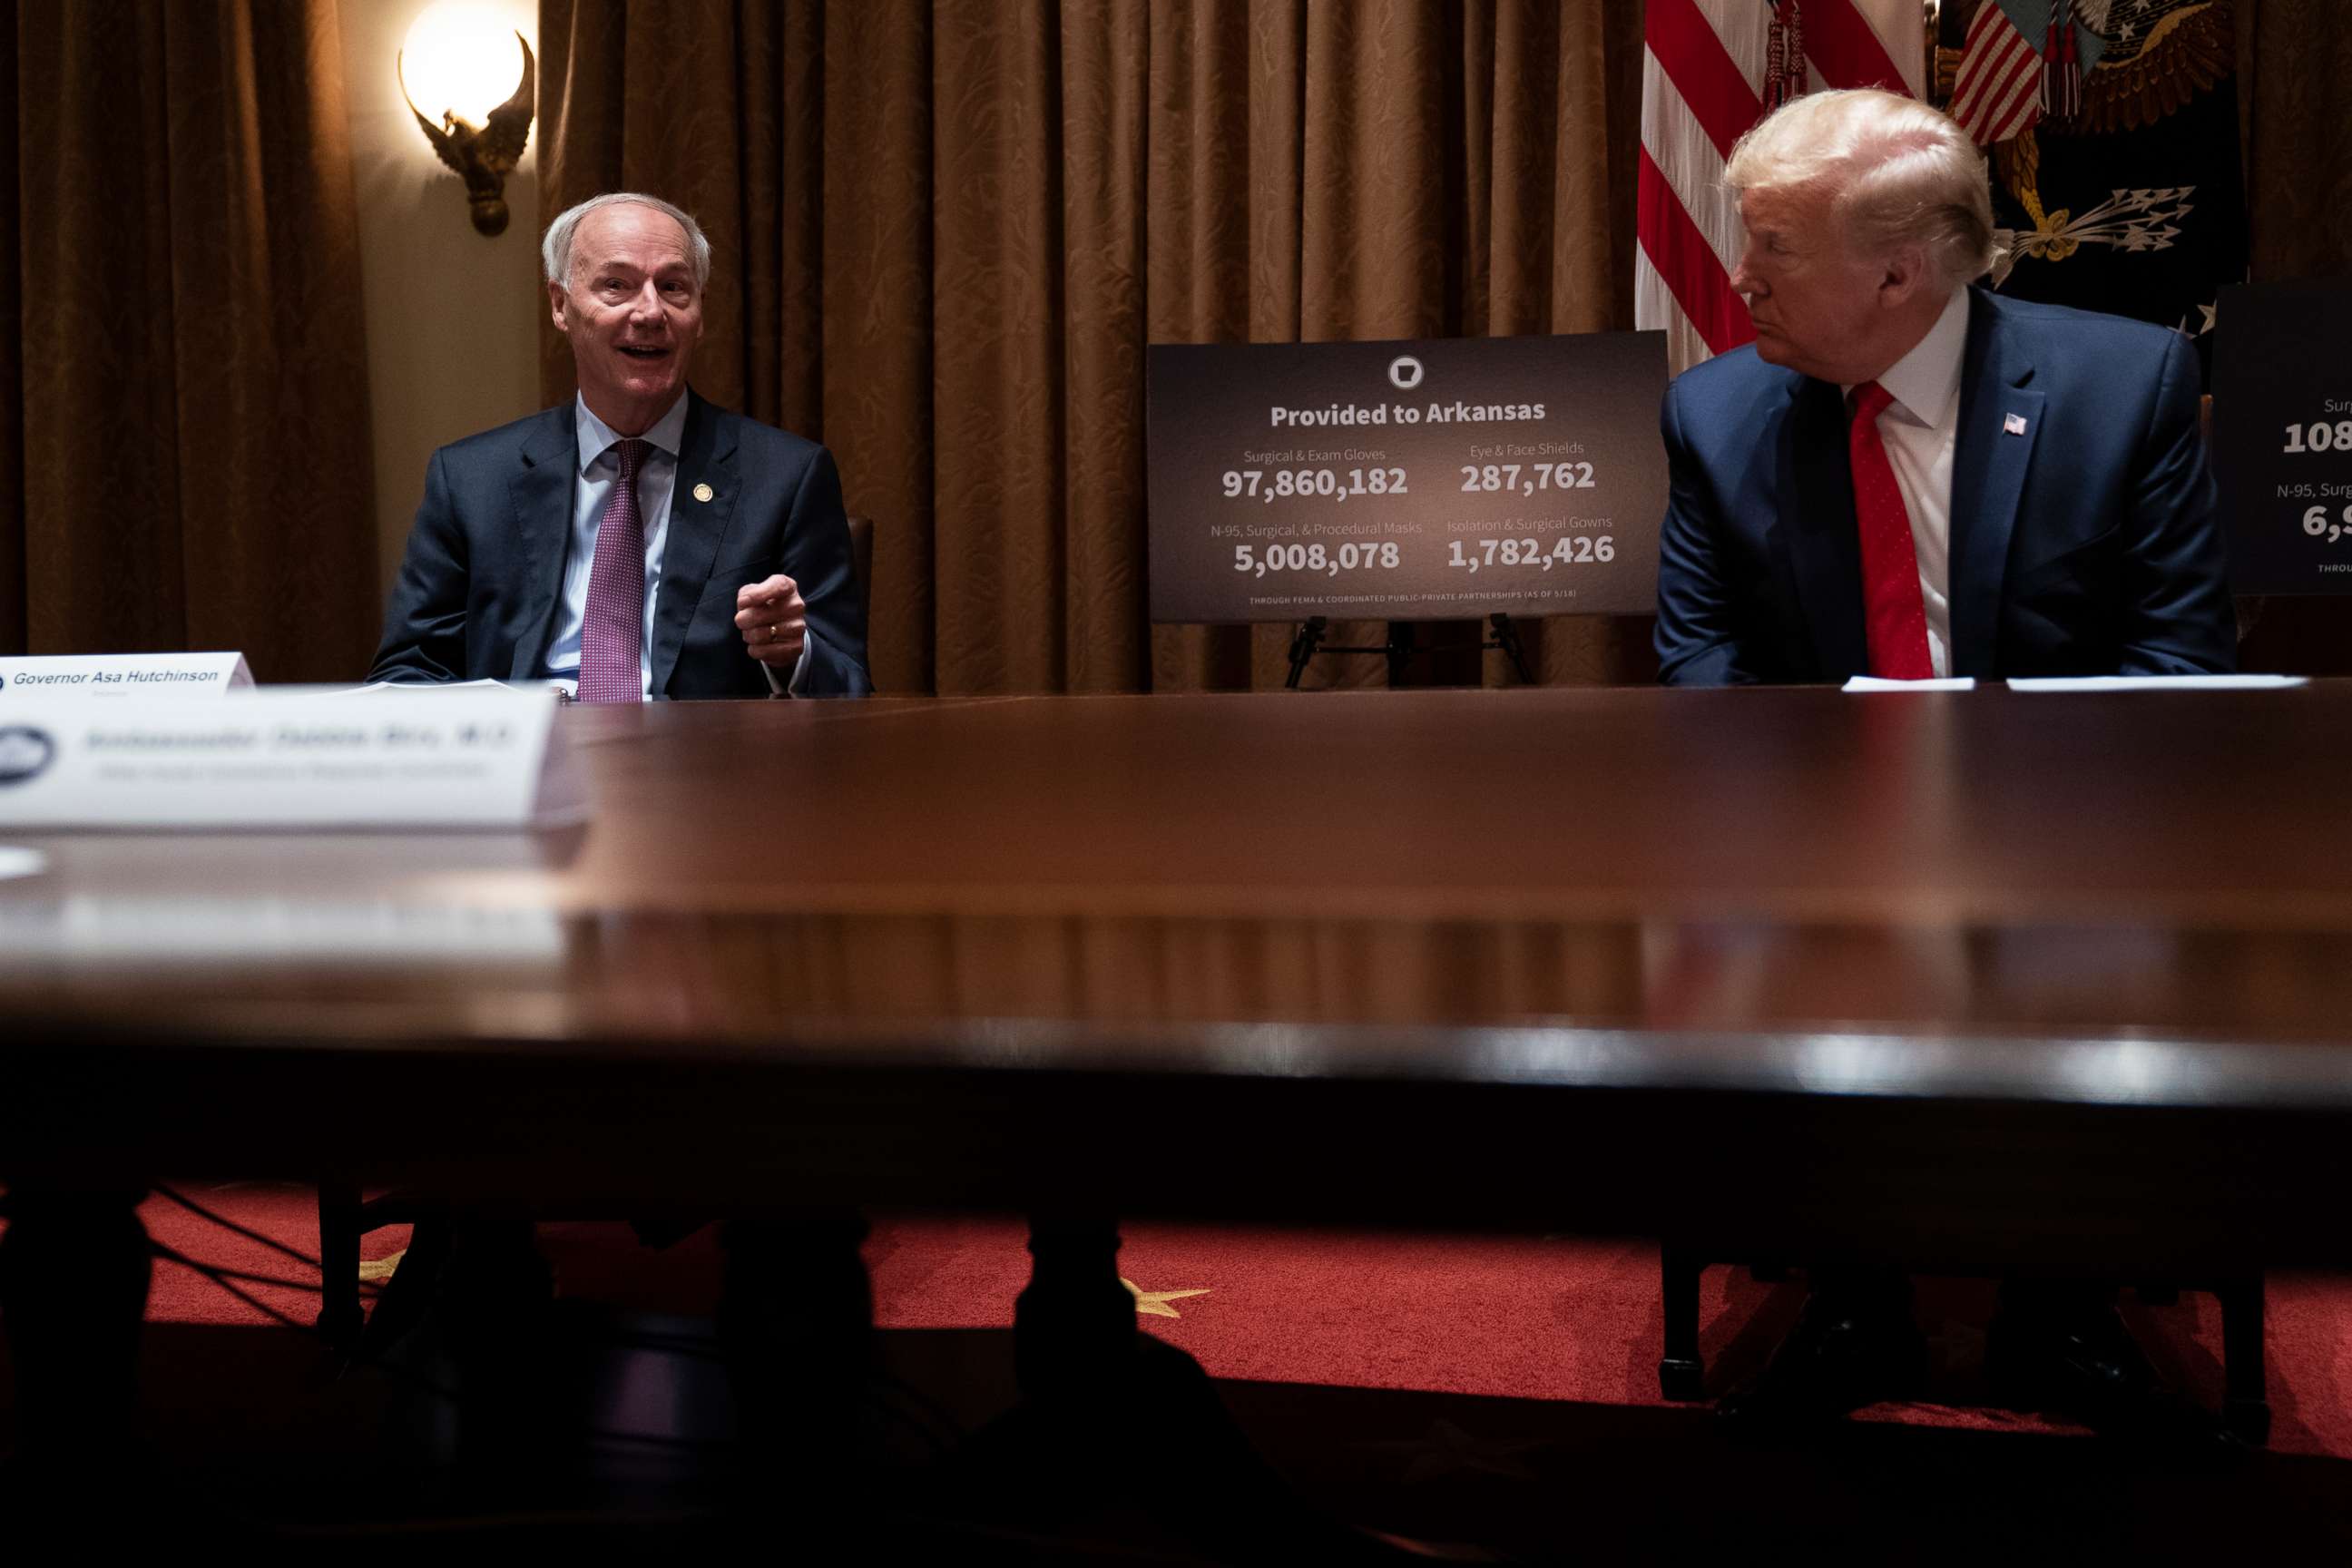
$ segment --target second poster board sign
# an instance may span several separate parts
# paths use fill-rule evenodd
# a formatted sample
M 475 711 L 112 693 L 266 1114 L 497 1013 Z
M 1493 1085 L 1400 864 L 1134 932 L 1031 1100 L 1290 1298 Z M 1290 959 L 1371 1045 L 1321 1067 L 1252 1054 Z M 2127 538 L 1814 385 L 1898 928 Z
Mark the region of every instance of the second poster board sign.
M 2345 283 L 2296 281 L 2230 287 L 2221 291 L 2213 369 L 2214 452 L 2225 516 L 2231 522 L 2230 573 L 2233 592 L 2243 595 L 2352 594 L 2352 287 Z
M 1148 480 L 1150 618 L 1162 623 L 1286 622 L 1321 616 L 1383 620 L 1649 613 L 1654 608 L 1658 531 L 1668 488 L 1657 416 L 1666 380 L 1664 333 L 1623 332 L 1568 336 L 1305 344 L 1154 345 L 1149 352 Z

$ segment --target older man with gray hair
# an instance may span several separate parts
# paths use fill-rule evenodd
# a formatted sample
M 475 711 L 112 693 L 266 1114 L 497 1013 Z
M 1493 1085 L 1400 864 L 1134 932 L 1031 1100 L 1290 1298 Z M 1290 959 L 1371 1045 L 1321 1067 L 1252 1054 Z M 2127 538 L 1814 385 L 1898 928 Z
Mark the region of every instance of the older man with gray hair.
M 1662 414 L 1672 485 L 1662 536 L 1655 644 L 1667 684 L 1842 682 L 1855 675 L 1897 678 L 2216 673 L 2234 668 L 2234 628 L 2199 417 L 2199 365 L 2179 333 L 2135 321 L 2006 299 L 1978 285 L 1995 256 L 1984 161 L 1956 122 L 1896 93 L 1860 89 L 1793 100 L 1742 137 L 1726 169 L 1747 233 L 1732 287 L 1748 301 L 1756 342 L 1692 369 L 1671 384 Z
M 579 391 L 572 402 L 440 449 L 432 459 L 371 679 L 436 682 L 484 679 L 558 680 L 586 702 L 634 702 L 657 698 L 860 695 L 871 689 L 838 475 L 822 447 L 714 406 L 689 389 L 688 370 L 700 334 L 711 247 L 693 217 L 664 199 L 621 192 L 579 203 L 549 225 L 542 248 L 549 310 L 571 345 Z

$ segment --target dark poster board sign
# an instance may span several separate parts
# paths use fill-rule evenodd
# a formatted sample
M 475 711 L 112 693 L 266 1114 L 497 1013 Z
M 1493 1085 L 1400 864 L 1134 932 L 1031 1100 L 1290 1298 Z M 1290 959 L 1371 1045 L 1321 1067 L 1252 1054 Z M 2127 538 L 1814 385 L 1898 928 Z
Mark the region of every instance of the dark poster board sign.
M 1652 331 L 1565 336 L 1304 344 L 1155 345 L 1149 350 L 1148 486 L 1150 619 L 1163 623 L 1286 622 L 1319 617 L 1389 620 L 1650 613 L 1654 609 L 1658 536 L 1668 489 L 1657 415 L 1666 381 L 1664 334 Z
M 2230 522 L 2231 587 L 2240 595 L 2352 594 L 2352 281 L 2235 285 L 2221 291 L 2216 318 L 2213 386 L 2214 442 L 2224 516 Z

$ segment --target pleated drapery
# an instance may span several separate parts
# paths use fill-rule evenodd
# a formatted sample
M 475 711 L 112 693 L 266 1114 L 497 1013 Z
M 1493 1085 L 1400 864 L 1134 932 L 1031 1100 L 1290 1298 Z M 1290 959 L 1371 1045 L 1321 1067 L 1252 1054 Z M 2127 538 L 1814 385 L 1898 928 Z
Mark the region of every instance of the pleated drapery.
M 40 653 L 242 648 L 263 680 L 346 679 L 364 665 L 378 623 L 360 255 L 334 0 L 196 0 L 165 5 L 16 0 L 0 32 L 0 649 Z
M 874 665 L 892 691 L 1109 690 L 1271 685 L 1287 628 L 1151 628 L 1145 618 L 1142 369 L 1146 343 L 1561 331 L 1629 326 L 1640 0 L 542 0 L 541 151 L 545 212 L 604 188 L 654 188 L 697 211 L 719 248 L 699 384 L 714 397 L 834 447 L 855 508 L 877 519 Z M 0 16 L 0 651 L 241 647 L 266 679 L 345 678 L 364 661 L 377 623 L 360 272 L 335 0 L 184 0 L 169 5 L 16 0 Z M 2258 279 L 2352 272 L 2352 117 L 2341 112 L 2352 13 L 2335 0 L 2236 0 L 2253 266 Z M 1533 628 L 1542 679 L 1641 679 L 1648 671 L 1645 622 L 1558 619 Z M 2311 603 L 2297 666 L 2343 668 L 2330 605 Z M 550 333 L 542 375 L 551 400 L 570 392 L 569 357 Z M 1370 661 L 1321 661 L 1311 680 L 1379 680 Z
M 827 443 L 840 460 L 850 506 L 877 521 L 871 659 L 884 689 L 950 693 L 1219 688 L 1278 683 L 1286 628 L 1150 627 L 1145 608 L 1143 350 L 1150 342 L 1297 341 L 1580 331 L 1631 326 L 1632 200 L 1641 41 L 1640 0 L 1486 0 L 1442 5 L 1387 0 L 975 0 L 670 5 L 627 0 L 541 0 L 546 211 L 610 188 L 655 191 L 694 211 L 713 239 L 717 263 L 695 379 L 706 395 Z M 1560 619 L 1536 629 L 1540 674 L 1550 679 L 1637 679 L 1647 670 L 1646 623 Z M 1379 660 L 1320 661 L 1311 679 L 1382 679 Z M 551 340 L 543 371 L 551 400 L 570 393 L 569 353 Z
M 1643 8 L 1639 0 L 761 0 L 691 5 L 648 0 L 541 0 L 546 211 L 610 188 L 652 189 L 696 211 L 713 238 L 718 264 L 697 380 L 709 395 L 827 443 L 840 458 L 851 507 L 877 520 L 872 662 L 886 690 L 950 692 L 1189 689 L 1276 685 L 1289 628 L 1150 627 L 1144 605 L 1143 348 L 1153 342 L 1301 341 L 1576 331 L 1629 327 Z M 2352 265 L 2352 123 L 2339 89 L 2352 18 L 2336 0 L 2237 0 L 2255 277 L 2328 276 Z M 1559 683 L 1647 679 L 1647 621 L 1559 618 L 1528 628 L 1539 679 Z M 1382 680 L 1380 661 L 1320 660 L 1310 683 Z M 1499 656 L 1459 657 L 1423 678 L 1505 679 Z M 570 394 L 569 356 L 550 332 L 543 377 L 551 400 Z M 1378 625 L 1334 628 L 1335 641 L 1378 640 Z

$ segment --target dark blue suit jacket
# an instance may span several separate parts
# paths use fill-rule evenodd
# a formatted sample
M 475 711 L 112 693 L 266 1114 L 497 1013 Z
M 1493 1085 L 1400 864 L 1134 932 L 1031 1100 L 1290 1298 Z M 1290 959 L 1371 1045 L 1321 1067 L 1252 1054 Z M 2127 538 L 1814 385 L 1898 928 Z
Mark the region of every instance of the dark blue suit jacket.
M 771 696 L 771 686 L 733 626 L 737 589 L 782 571 L 800 585 L 814 642 L 802 689 L 807 695 L 859 696 L 870 690 L 863 624 L 837 472 L 823 447 L 717 407 L 690 391 L 649 646 L 652 692 L 687 699 Z M 576 411 L 570 402 L 436 451 L 369 679 L 398 681 L 538 679 L 553 632 L 571 530 L 577 466 Z M 714 492 L 707 503 L 694 498 L 702 483 Z
M 2200 423 L 2198 360 L 2180 334 L 2137 321 L 2006 299 L 1975 289 L 1963 368 L 1952 485 L 1949 564 L 1953 676 L 2219 673 L 2235 668 L 2235 626 Z M 1867 670 L 1866 637 L 1843 401 L 1838 386 L 1762 363 L 1749 346 L 1695 367 L 1670 384 L 1662 413 L 1672 488 L 1662 532 L 1655 642 L 1664 682 L 1680 685 L 1838 682 Z

